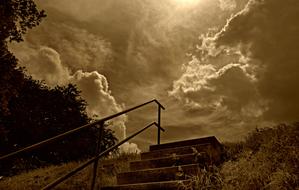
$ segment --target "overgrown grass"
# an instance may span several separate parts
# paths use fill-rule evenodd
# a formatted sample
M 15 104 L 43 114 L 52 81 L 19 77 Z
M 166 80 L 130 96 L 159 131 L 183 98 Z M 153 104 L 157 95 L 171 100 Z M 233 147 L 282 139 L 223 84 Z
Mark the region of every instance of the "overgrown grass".
M 200 171 L 198 175 L 190 177 L 191 183 L 184 189 L 201 190 L 213 189 L 234 190 L 258 190 L 262 189 L 279 190 L 299 190 L 299 124 L 295 124 L 293 125 L 281 125 L 271 128 L 257 129 L 250 134 L 248 136 L 245 141 L 236 143 L 228 143 L 224 144 L 224 163 L 217 168 L 214 166 Z
M 284 125 L 280 125 L 274 128 L 269 128 L 257 130 L 250 134 L 244 143 L 242 151 L 238 152 L 237 160 L 225 162 L 221 170 L 224 181 L 223 185 L 223 189 L 240 189 L 244 190 L 261 189 L 299 189 L 299 125 L 296 124 L 291 126 Z
M 27 172 L 21 174 L 16 176 L 4 178 L 0 180 L 0 189 L 11 190 L 35 190 L 40 189 L 54 180 L 59 177 L 65 174 L 74 168 L 80 165 L 83 162 L 71 162 L 64 164 L 55 166 L 51 166 L 34 170 Z M 112 185 L 116 184 L 116 173 L 128 171 L 129 167 L 129 161 L 139 159 L 139 154 L 118 154 L 100 161 L 100 164 L 98 170 L 98 176 L 96 184 L 97 187 L 102 186 L 108 185 Z M 73 176 L 55 188 L 58 189 L 66 189 L 79 190 L 90 189 L 91 183 L 92 173 L 92 169 L 93 165 L 91 165 L 86 168 L 77 174 Z

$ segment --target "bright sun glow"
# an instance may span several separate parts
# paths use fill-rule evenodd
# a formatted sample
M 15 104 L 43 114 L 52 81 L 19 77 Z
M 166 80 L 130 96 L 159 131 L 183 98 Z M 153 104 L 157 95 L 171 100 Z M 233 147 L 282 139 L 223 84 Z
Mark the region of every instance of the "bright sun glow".
M 173 0 L 177 5 L 185 7 L 187 6 L 188 7 L 196 5 L 199 3 L 201 3 L 204 1 L 202 0 Z
M 177 3 L 182 4 L 184 5 L 185 3 L 185 5 L 190 4 L 198 3 L 200 0 L 175 0 Z

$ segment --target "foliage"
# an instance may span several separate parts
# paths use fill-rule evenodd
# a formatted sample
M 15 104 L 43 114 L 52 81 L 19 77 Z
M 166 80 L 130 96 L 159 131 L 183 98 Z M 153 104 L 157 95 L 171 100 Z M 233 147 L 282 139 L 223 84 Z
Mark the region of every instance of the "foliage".
M 17 68 L 17 61 L 13 54 L 8 50 L 7 43 L 13 41 L 19 42 L 23 40 L 22 35 L 26 33 L 27 29 L 31 29 L 32 27 L 37 26 L 45 15 L 44 11 L 38 11 L 38 10 L 33 0 L 1 0 L 0 3 L 0 112 L 2 113 L 9 114 L 8 105 L 10 98 L 15 97 L 19 94 L 18 89 L 22 86 L 23 82 L 24 75 L 21 68 Z M 0 131 L 3 130 L 1 125 L 0 127 Z
M 189 183 L 180 184 L 179 189 L 188 189 L 197 190 L 210 189 L 237 190 L 268 189 L 299 189 L 299 156 L 298 152 L 299 142 L 299 123 L 292 125 L 287 125 L 283 124 L 270 128 L 257 129 L 249 134 L 244 142 L 226 143 L 224 145 L 224 163 L 218 167 L 214 166 L 202 169 L 197 176 L 190 176 L 191 182 Z
M 8 49 L 7 43 L 13 41 L 17 42 L 22 41 L 22 36 L 26 31 L 28 29 L 38 25 L 44 15 L 43 11 L 39 12 L 36 7 L 36 6 L 32 0 L 2 0 L 0 3 L 0 149 L 0 154 L 4 153 L 9 148 L 8 145 L 10 129 L 5 124 L 5 118 L 11 114 L 11 110 L 9 110 L 9 106 L 11 99 L 18 97 L 23 86 L 25 81 L 25 76 L 23 72 L 23 68 L 17 67 L 17 60 L 15 57 Z M 1 168 L 3 172 L 3 164 Z M 10 164 L 5 164 L 6 167 Z
M 223 152 L 222 157 L 223 161 L 236 161 L 238 158 L 239 154 L 243 152 L 244 148 L 244 142 L 228 142 L 224 144 L 223 145 Z
M 26 79 L 18 97 L 13 98 L 10 102 L 9 107 L 11 114 L 7 115 L 0 115 L 1 120 L 0 125 L 4 126 L 5 134 L 2 134 L 4 141 L 1 141 L 0 148 L 1 154 L 11 152 L 54 136 L 88 123 L 90 120 L 85 112 L 86 108 L 86 102 L 80 97 L 80 93 L 75 86 L 70 84 L 65 87 L 58 87 L 51 89 L 42 83 L 29 78 Z M 26 155 L 21 159 L 17 159 L 14 163 L 16 170 L 40 166 L 44 163 L 58 163 L 81 159 L 94 154 L 95 152 L 97 136 L 96 127 L 92 127 L 79 133 L 63 139 L 59 142 L 50 145 Z M 102 150 L 107 148 L 115 144 L 116 140 L 112 131 L 105 128 L 102 145 Z
M 24 74 L 23 69 L 17 66 L 17 60 L 14 56 L 8 49 L 8 43 L 13 41 L 17 42 L 21 42 L 26 31 L 38 25 L 45 16 L 44 10 L 39 11 L 36 6 L 33 0 L 1 0 L 0 3 L 0 155 L 17 150 L 21 148 L 67 131 L 88 123 L 92 120 L 86 115 L 86 102 L 80 97 L 80 93 L 74 85 L 69 84 L 68 86 L 51 88 L 47 87 L 43 82 L 37 81 Z M 96 146 L 97 136 L 97 127 L 92 127 L 83 131 L 79 134 L 75 134 L 56 143 L 50 145 L 45 148 L 29 154 L 25 154 L 22 158 L 6 161 L 6 163 L 1 162 L 0 171 L 2 175 L 10 175 L 21 170 L 25 170 L 38 167 L 44 164 L 65 162 L 80 159 L 94 154 Z M 103 150 L 116 143 L 116 138 L 111 130 L 105 128 L 104 135 L 104 139 L 101 145 Z
M 17 96 L 19 92 L 18 92 L 23 83 L 24 75 L 21 68 L 17 68 L 17 61 L 15 57 L 6 49 L 1 46 L 1 41 L 0 44 L 0 113 L 5 114 L 9 114 L 8 105 L 10 98 L 15 97 Z M 1 125 L 0 128 L 1 130 Z
M 299 127 L 298 123 L 293 125 L 280 125 L 274 128 L 268 128 L 256 130 L 250 134 L 244 144 L 244 148 L 241 154 L 239 154 L 237 161 L 226 162 L 222 168 L 222 173 L 224 177 L 224 185 L 223 189 L 241 189 L 245 190 L 254 189 L 295 189 L 299 187 L 299 177 L 298 173 L 299 169 L 299 157 L 298 153 L 299 141 Z
M 190 180 L 190 182 L 180 183 L 179 184 L 178 190 L 216 190 L 221 189 L 223 183 L 222 181 L 222 177 L 220 173 L 220 169 L 215 166 L 210 166 L 209 168 L 205 168 L 201 169 L 200 170 L 197 175 L 193 176 L 188 176 L 190 177 L 186 178 Z
M 42 18 L 46 16 L 44 11 L 39 11 L 36 6 L 33 0 L 0 0 L 0 39 L 1 43 L 6 42 L 6 40 L 19 42 L 23 40 L 22 35 L 26 33 L 27 30 L 32 28 L 40 24 Z

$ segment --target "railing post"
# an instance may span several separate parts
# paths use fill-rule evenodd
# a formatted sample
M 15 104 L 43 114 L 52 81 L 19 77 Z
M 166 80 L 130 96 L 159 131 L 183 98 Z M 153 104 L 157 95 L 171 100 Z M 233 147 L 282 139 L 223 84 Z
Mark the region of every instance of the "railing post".
M 98 136 L 97 143 L 95 152 L 95 156 L 97 156 L 101 151 L 101 144 L 104 131 L 104 122 L 102 122 L 101 121 L 99 129 L 97 126 L 98 130 L 98 133 L 97 138 Z M 96 179 L 98 166 L 99 158 L 94 161 L 93 172 L 92 180 L 91 185 L 91 190 L 95 190 L 94 189 L 96 183 Z
M 159 127 L 158 127 L 157 142 L 158 146 L 160 144 L 160 140 L 161 136 L 160 138 L 161 133 L 160 135 L 161 131 L 160 129 L 161 125 L 161 107 L 162 106 L 158 105 L 158 122 L 157 122 Z

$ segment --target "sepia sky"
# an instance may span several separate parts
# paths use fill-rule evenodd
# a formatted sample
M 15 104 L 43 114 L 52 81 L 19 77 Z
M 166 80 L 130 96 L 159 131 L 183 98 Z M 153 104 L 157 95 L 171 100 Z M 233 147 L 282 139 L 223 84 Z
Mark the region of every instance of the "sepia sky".
M 16 55 L 21 65 L 26 67 L 27 72 L 37 79 L 44 80 L 49 86 L 62 85 L 71 82 L 77 85 L 88 104 L 88 114 L 102 117 L 144 102 L 156 98 L 166 107 L 162 117 L 162 124 L 166 131 L 162 137 L 162 142 L 214 135 L 222 141 L 240 140 L 250 131 L 257 127 L 270 126 L 274 123 L 298 121 L 299 105 L 299 90 L 298 86 L 299 72 L 298 62 L 299 58 L 299 24 L 298 20 L 299 10 L 299 0 L 293 0 L 203 0 L 53 0 L 49 1 L 37 1 L 38 6 L 46 11 L 47 17 L 42 24 L 28 33 L 24 43 L 12 44 L 10 48 Z M 114 123 L 117 136 L 121 138 L 144 126 L 156 118 L 156 107 L 154 105 L 117 119 Z M 127 144 L 128 152 L 156 142 L 155 129 L 135 139 L 132 144 Z

